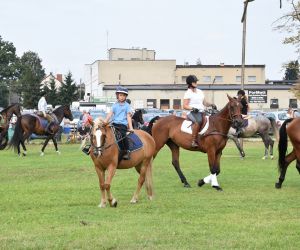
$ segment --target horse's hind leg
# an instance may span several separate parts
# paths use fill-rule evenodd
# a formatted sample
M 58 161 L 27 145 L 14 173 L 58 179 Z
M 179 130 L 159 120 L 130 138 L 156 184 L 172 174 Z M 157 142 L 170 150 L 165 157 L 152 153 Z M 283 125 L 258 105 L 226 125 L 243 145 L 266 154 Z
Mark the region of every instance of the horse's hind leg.
M 299 174 L 300 174 L 300 161 L 298 160 L 297 159 L 296 168 L 297 169 Z
M 279 180 L 276 184 L 275 182 L 275 187 L 279 189 L 280 188 L 281 188 L 283 181 L 284 181 L 287 169 L 290 163 L 296 159 L 296 155 L 294 149 L 292 152 L 288 154 L 285 158 L 285 165 L 281 170 Z
M 48 136 L 45 141 L 41 150 L 41 152 L 40 156 L 44 156 L 44 150 L 48 143 L 51 137 L 49 136 Z
M 274 141 L 270 136 L 269 140 L 270 152 L 270 159 L 274 159 L 273 152 Z
M 237 137 L 231 135 L 227 137 L 229 137 L 230 140 L 231 138 L 234 142 L 239 151 L 241 158 L 244 159 L 245 155 L 245 153 L 242 146 L 241 145 Z
M 265 148 L 265 153 L 263 157 L 261 158 L 264 160 L 268 158 L 269 150 L 269 141 L 267 137 L 269 135 L 259 133 L 259 134 L 261 137 L 263 141 Z
M 133 204 L 138 202 L 138 200 L 139 194 L 143 184 L 145 181 L 146 169 L 146 165 L 149 163 L 144 163 L 143 165 L 141 164 L 135 167 L 137 171 L 140 175 L 138 179 L 138 182 L 136 190 L 130 202 Z
M 179 160 L 179 152 L 180 154 L 179 148 L 175 143 L 170 140 L 168 140 L 167 143 L 166 143 L 171 150 L 172 154 L 172 164 L 174 167 L 181 181 L 184 185 L 184 187 L 191 187 L 189 183 L 187 182 L 186 178 L 181 170 Z
M 55 147 L 55 149 L 58 155 L 59 154 L 60 156 L 61 152 L 58 150 L 57 141 L 55 137 L 53 137 L 52 140 Z

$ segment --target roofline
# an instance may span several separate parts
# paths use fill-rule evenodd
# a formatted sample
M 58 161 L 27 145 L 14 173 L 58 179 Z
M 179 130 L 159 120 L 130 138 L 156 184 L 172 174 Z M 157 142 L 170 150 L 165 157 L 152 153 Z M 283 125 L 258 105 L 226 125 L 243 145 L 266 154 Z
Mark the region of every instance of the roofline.
M 219 65 L 204 65 L 200 64 L 202 65 L 176 65 L 176 68 L 240 68 L 243 66 L 241 65 Z M 246 68 L 265 68 L 265 66 L 264 64 L 258 65 L 252 65 L 248 64 L 250 65 L 245 65 Z

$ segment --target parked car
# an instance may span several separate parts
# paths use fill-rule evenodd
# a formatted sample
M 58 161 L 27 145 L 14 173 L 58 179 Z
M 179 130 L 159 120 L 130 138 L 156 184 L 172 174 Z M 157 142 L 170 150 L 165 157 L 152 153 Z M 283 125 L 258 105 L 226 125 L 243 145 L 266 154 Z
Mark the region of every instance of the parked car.
M 286 111 L 275 111 L 271 112 L 268 112 L 264 115 L 269 118 L 269 117 L 275 119 L 277 126 L 280 127 L 285 120 L 289 118 Z
M 144 123 L 145 126 L 149 126 L 148 125 L 151 120 L 152 119 L 157 116 L 162 117 L 168 116 L 171 114 L 167 112 L 162 112 L 164 113 L 147 113 L 143 115 Z

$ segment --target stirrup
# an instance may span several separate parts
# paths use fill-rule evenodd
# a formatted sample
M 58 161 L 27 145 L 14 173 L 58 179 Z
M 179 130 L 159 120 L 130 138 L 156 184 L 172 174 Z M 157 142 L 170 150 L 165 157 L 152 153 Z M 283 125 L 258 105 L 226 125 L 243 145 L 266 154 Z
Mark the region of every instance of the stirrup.
M 130 154 L 128 150 L 123 156 L 122 159 L 125 160 L 130 160 Z

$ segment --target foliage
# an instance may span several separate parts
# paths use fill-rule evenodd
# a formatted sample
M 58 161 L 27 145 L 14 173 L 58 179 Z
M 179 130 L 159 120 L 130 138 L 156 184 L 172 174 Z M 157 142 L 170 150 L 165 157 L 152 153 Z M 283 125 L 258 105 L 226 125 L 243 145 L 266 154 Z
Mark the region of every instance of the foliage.
M 247 157 L 241 162 L 237 151 L 231 142 L 226 146 L 221 159 L 221 172 L 218 179 L 225 192 L 217 192 L 208 185 L 199 188 L 195 185 L 199 179 L 209 174 L 206 154 L 181 150 L 181 159 L 182 169 L 192 186 L 188 189 L 183 188 L 171 163 L 171 155 L 168 148 L 163 148 L 154 161 L 153 176 L 155 192 L 155 199 L 151 202 L 146 198 L 145 189 L 142 190 L 139 203 L 132 205 L 129 201 L 136 187 L 138 176 L 134 169 L 117 171 L 112 183 L 111 190 L 119 203 L 117 208 L 98 208 L 100 194 L 97 176 L 90 157 L 83 155 L 78 149 L 79 145 L 60 145 L 61 156 L 57 156 L 53 145 L 46 148 L 46 154 L 43 158 L 39 156 L 41 145 L 29 145 L 28 156 L 21 158 L 17 157 L 13 151 L 1 151 L 0 174 L 0 222 L 0 241 L 1 249 L 203 249 L 298 249 L 300 242 L 299 232 L 300 228 L 300 213 L 299 206 L 300 186 L 299 177 L 293 163 L 288 169 L 286 179 L 281 190 L 276 190 L 273 185 L 278 179 L 277 165 L 276 160 L 261 160 L 264 150 L 262 142 L 252 143 L 243 141 Z
M 16 49 L 13 44 L 13 43 L 6 41 L 3 40 L 1 36 L 0 37 L 0 106 L 4 106 L 5 108 L 8 104 L 8 101 L 10 89 L 15 82 L 17 78 L 19 73 L 18 66 L 18 60 L 19 60 L 16 54 Z
M 297 49 L 298 52 L 300 52 L 300 1 L 298 0 L 288 0 L 288 1 L 291 5 L 291 10 L 279 19 L 278 19 L 276 23 L 280 23 L 274 28 L 280 31 L 287 32 L 289 36 L 285 38 L 283 43 L 286 44 L 290 44 L 294 45 Z
M 72 74 L 73 73 L 69 72 L 68 73 L 65 77 L 65 79 L 61 87 L 59 92 L 60 98 L 60 104 L 68 104 L 70 105 L 73 101 L 77 101 L 79 96 L 78 93 L 78 89 L 72 78 Z
M 298 80 L 299 78 L 299 65 L 298 60 L 294 61 L 289 62 L 287 66 L 286 67 L 285 73 L 284 80 Z
M 41 87 L 40 84 L 45 75 L 45 71 L 41 64 L 41 60 L 36 52 L 29 51 L 25 52 L 21 58 L 21 74 L 19 84 L 21 86 L 21 90 L 23 101 L 24 107 L 29 108 L 33 108 L 37 106 L 38 101 L 40 97 L 40 91 Z
M 44 90 L 46 93 L 47 98 L 47 102 L 48 104 L 52 104 L 53 108 L 54 107 L 59 104 L 59 101 L 57 97 L 58 94 L 56 88 L 55 83 L 55 79 L 53 78 L 55 77 L 51 78 L 49 84 L 49 88 L 48 86 L 44 86 Z

